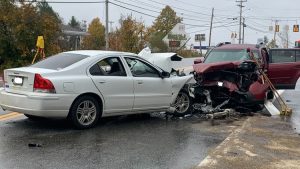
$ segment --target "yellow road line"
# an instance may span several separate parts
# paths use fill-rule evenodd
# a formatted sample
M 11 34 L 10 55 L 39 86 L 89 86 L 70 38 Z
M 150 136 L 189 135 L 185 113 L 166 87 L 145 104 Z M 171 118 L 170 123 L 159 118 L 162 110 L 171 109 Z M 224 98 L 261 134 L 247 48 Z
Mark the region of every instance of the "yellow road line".
M 0 121 L 2 121 L 12 119 L 23 115 L 21 114 L 16 112 L 12 112 L 7 114 L 1 115 L 0 116 Z

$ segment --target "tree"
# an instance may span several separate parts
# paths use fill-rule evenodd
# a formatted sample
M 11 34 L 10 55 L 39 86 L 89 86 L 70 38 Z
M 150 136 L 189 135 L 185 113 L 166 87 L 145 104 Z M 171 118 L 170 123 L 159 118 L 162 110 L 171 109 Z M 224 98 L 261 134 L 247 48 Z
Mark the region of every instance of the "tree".
M 125 17 L 127 18 L 121 17 L 120 22 L 121 26 L 119 30 L 120 40 L 120 41 L 122 45 L 122 51 L 134 52 L 135 53 L 139 52 L 140 50 L 141 45 L 140 44 L 142 41 L 143 28 L 143 24 L 138 22 L 130 16 Z
M 84 36 L 83 43 L 83 48 L 86 49 L 103 49 L 105 45 L 105 28 L 102 23 L 101 23 L 99 18 L 96 18 L 92 20 L 93 21 L 89 24 L 88 31 L 89 35 L 85 37 Z
M 154 31 L 158 32 L 162 32 L 162 35 L 167 35 L 177 23 L 181 23 L 182 19 L 176 15 L 176 13 L 171 7 L 167 5 L 161 12 L 160 15 L 156 18 L 154 23 L 153 26 Z
M 70 21 L 69 21 L 68 25 L 74 28 L 80 28 L 80 22 L 76 20 L 77 19 L 73 16 L 72 16 Z
M 156 18 L 154 23 L 152 27 L 148 29 L 147 36 L 152 49 L 157 52 L 166 52 L 168 49 L 168 47 L 162 40 L 173 28 L 176 24 L 181 23 L 182 19 L 176 15 L 176 13 L 170 6 L 166 6 L 161 12 L 159 16 Z
M 33 6 L 32 4 L 28 3 L 15 4 L 13 0 L 2 0 L 0 3 L 0 55 L 4 62 L 0 68 L 1 70 L 5 68 L 12 67 L 16 67 L 25 65 L 29 64 L 33 57 L 35 53 L 33 52 L 36 48 L 36 40 L 38 35 L 44 35 L 45 43 L 45 47 L 46 55 L 51 55 L 58 52 L 59 48 L 56 42 L 58 38 L 60 31 L 60 23 L 57 17 L 53 16 L 46 12 L 42 13 L 38 6 Z
M 136 53 L 140 51 L 145 45 L 145 27 L 143 23 L 139 22 L 132 18 L 132 16 L 126 16 L 128 17 L 121 16 L 119 22 L 121 26 L 121 27 L 116 29 L 114 32 L 110 33 L 109 40 L 110 48 L 113 50 L 120 51 L 124 51 Z

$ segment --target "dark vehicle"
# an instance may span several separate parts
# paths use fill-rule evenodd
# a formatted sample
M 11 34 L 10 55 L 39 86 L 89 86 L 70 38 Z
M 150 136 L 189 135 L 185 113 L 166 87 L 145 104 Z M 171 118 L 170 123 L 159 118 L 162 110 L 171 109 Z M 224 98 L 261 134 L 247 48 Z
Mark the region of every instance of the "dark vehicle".
M 278 49 L 270 49 L 269 51 L 264 47 L 260 45 L 248 44 L 243 45 L 235 44 L 221 44 L 208 52 L 204 60 L 204 61 L 199 60 L 195 60 L 194 64 L 200 63 L 204 63 L 202 64 L 221 62 L 232 61 L 236 61 L 247 60 L 247 49 L 253 52 L 256 59 L 260 62 L 261 66 L 265 71 L 271 81 L 277 89 L 294 89 L 297 81 L 300 76 L 300 48 Z
M 204 64 L 195 64 L 194 67 L 195 72 L 194 73 L 195 79 L 197 83 L 190 88 L 194 97 L 194 109 L 204 113 L 212 113 L 220 110 L 226 108 L 233 108 L 240 112 L 248 112 L 257 111 L 262 109 L 262 105 L 266 99 L 268 95 L 269 89 L 269 85 L 263 82 L 258 71 L 259 67 L 249 58 L 245 58 L 244 60 L 234 61 L 219 62 L 215 62 Z M 271 92 L 269 95 L 270 99 L 272 97 Z M 243 56 L 247 57 L 247 55 Z
M 277 48 L 275 49 L 270 49 L 269 52 L 270 56 L 269 63 L 268 76 L 274 85 L 279 89 L 295 89 L 295 86 L 297 81 L 300 76 L 300 48 Z

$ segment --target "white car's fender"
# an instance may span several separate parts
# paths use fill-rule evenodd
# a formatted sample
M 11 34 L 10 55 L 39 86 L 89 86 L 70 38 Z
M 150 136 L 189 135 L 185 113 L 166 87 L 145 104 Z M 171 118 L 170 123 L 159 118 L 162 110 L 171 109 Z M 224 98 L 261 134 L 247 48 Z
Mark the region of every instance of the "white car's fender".
M 175 100 L 179 92 L 184 86 L 186 84 L 193 78 L 193 76 L 191 73 L 190 75 L 184 76 L 173 76 L 169 78 L 171 78 L 172 88 L 172 99 L 171 103 L 173 103 Z

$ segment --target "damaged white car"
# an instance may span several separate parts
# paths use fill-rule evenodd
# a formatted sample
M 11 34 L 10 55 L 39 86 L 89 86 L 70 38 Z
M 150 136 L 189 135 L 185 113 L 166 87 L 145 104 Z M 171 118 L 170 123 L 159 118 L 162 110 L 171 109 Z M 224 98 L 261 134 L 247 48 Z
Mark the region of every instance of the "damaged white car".
M 68 118 L 77 128 L 82 129 L 89 128 L 95 125 L 100 117 L 128 114 L 141 113 L 145 113 L 157 111 L 167 111 L 172 103 L 177 110 L 184 110 L 189 101 L 181 94 L 177 97 L 183 87 L 193 76 L 170 76 L 170 73 L 149 62 L 135 54 L 122 52 L 96 51 L 74 51 L 62 53 L 52 56 L 33 65 L 25 67 L 4 70 L 4 87 L 0 92 L 0 104 L 3 109 L 22 113 L 29 118 L 43 117 L 52 118 Z

